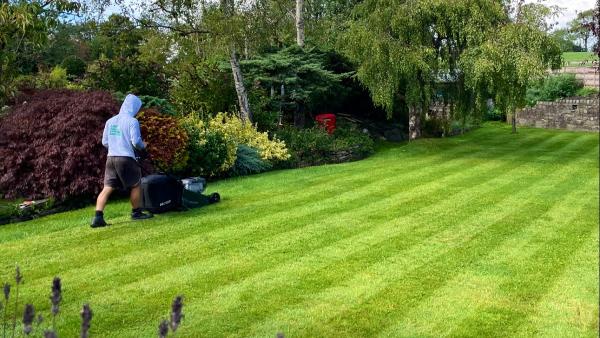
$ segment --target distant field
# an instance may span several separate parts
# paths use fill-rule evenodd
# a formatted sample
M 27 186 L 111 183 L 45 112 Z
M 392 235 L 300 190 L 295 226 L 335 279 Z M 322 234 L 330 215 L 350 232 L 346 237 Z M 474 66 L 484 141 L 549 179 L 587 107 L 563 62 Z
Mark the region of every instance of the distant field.
M 580 63 L 584 61 L 587 61 L 598 60 L 598 57 L 592 52 L 564 52 L 562 55 L 564 62 L 568 65 L 573 65 L 573 63 Z

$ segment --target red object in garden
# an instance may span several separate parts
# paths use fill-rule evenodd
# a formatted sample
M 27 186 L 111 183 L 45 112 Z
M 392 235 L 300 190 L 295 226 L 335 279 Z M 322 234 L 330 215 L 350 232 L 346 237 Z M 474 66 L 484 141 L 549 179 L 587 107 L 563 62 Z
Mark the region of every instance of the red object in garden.
M 320 125 L 324 126 L 328 133 L 328 134 L 332 134 L 335 131 L 336 127 L 336 116 L 333 114 L 320 114 L 315 117 L 315 119 L 318 123 Z

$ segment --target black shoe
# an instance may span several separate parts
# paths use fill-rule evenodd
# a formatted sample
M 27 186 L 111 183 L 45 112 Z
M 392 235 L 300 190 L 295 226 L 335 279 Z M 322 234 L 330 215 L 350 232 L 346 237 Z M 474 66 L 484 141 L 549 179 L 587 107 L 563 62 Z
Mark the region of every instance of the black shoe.
M 153 214 L 149 213 L 144 213 L 141 211 L 134 211 L 136 212 L 132 212 L 131 217 L 132 220 L 141 220 L 148 219 L 153 217 Z
M 103 218 L 102 216 L 95 216 L 92 221 L 91 226 L 93 228 L 103 227 L 107 226 L 107 224 Z

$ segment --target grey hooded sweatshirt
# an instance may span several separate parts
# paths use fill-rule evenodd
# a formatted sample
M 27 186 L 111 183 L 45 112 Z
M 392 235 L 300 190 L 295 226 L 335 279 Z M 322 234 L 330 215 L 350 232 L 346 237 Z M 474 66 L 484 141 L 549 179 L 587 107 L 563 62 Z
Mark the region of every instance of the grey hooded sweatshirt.
M 139 111 L 142 105 L 141 99 L 129 93 L 125 99 L 120 109 L 119 114 L 106 121 L 102 139 L 102 144 L 108 148 L 108 156 L 122 156 L 135 158 L 134 148 L 141 150 L 144 146 L 141 135 L 139 123 L 135 116 Z

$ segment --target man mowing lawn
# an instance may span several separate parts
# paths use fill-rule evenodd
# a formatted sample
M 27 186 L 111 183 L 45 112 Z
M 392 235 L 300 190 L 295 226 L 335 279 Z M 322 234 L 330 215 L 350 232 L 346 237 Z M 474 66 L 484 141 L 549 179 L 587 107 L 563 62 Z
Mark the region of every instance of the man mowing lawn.
M 103 189 L 97 199 L 95 215 L 91 224 L 92 228 L 107 226 L 103 216 L 103 211 L 110 195 L 116 189 L 131 189 L 130 196 L 132 208 L 131 219 L 136 220 L 151 218 L 152 214 L 143 213 L 141 206 L 141 169 L 136 160 L 135 149 L 144 154 L 146 151 L 145 144 L 142 139 L 138 120 L 135 117 L 142 105 L 141 99 L 130 93 L 125 99 L 121 107 L 119 114 L 107 120 L 103 133 L 102 143 L 108 150 Z

